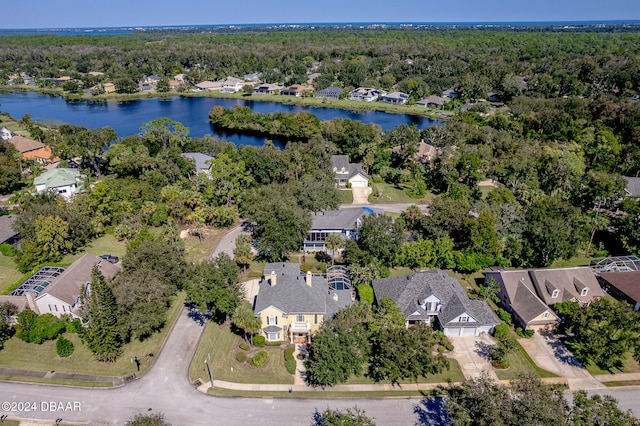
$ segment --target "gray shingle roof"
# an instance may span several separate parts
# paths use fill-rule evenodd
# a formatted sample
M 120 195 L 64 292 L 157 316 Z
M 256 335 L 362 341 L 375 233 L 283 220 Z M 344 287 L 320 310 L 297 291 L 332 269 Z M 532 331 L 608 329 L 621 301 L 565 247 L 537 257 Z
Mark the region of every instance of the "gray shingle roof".
M 355 230 L 357 227 L 356 221 L 364 216 L 370 215 L 372 211 L 379 214 L 385 214 L 382 210 L 378 209 L 364 208 L 346 208 L 338 210 L 319 212 L 313 215 L 312 222 L 312 230 L 331 230 L 335 229 L 340 230 Z
M 184 153 L 180 154 L 185 158 L 195 160 L 196 172 L 200 172 L 204 170 L 208 170 L 212 167 L 208 164 L 206 162 L 215 158 L 205 154 L 199 153 Z
M 363 170 L 361 164 L 357 163 L 350 163 L 348 156 L 344 155 L 332 155 L 332 166 L 336 174 L 340 174 L 340 178 L 351 178 L 357 174 L 361 174 L 366 177 L 369 177 Z M 341 172 L 344 170 L 344 173 Z
M 14 237 L 18 233 L 12 228 L 17 219 L 17 215 L 12 214 L 10 215 L 6 215 L 0 216 L 0 244 Z
M 591 302 L 594 298 L 603 297 L 604 294 L 591 268 L 587 267 L 574 267 L 572 268 L 554 268 L 530 270 L 529 274 L 534 285 L 538 296 L 548 305 L 572 300 L 576 300 L 582 303 L 586 303 Z M 589 289 L 586 296 L 581 296 L 580 292 L 585 286 Z M 559 289 L 559 296 L 556 298 L 552 298 L 553 289 Z
M 494 278 L 498 283 L 506 294 L 510 302 L 512 310 L 526 323 L 528 323 L 548 310 L 548 306 L 536 295 L 534 285 L 531 280 L 527 270 L 515 270 L 513 271 L 504 271 L 490 272 L 486 274 L 486 278 Z
M 312 275 L 311 280 L 311 285 L 307 285 L 307 274 L 301 274 L 298 263 L 270 263 L 265 266 L 263 278 L 260 282 L 255 305 L 255 313 L 259 313 L 268 307 L 272 306 L 286 314 L 322 314 L 328 316 L 332 316 L 339 310 L 352 303 L 351 290 L 329 290 L 328 283 L 324 276 Z M 275 286 L 271 281 L 271 272 L 275 273 Z
M 441 311 L 437 314 L 442 325 L 446 326 L 449 322 L 465 312 L 478 321 L 474 326 L 495 325 L 500 323 L 485 302 L 470 300 L 458 282 L 439 269 L 424 271 L 411 275 L 373 280 L 373 287 L 377 301 L 386 296 L 392 298 L 404 313 L 406 318 L 411 320 L 428 319 L 429 315 L 420 304 L 427 298 L 432 295 L 438 298 L 442 305 Z
M 640 197 L 640 177 L 624 177 L 627 183 L 625 190 L 626 193 L 631 197 Z

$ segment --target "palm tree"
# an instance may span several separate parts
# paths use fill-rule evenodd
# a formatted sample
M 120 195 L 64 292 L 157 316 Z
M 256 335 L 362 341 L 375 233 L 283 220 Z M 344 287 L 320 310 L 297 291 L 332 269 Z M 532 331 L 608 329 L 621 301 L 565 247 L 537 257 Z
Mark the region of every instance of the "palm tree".
M 326 238 L 325 243 L 326 248 L 331 251 L 332 267 L 334 263 L 334 256 L 344 244 L 344 241 L 340 235 L 336 233 L 329 233 Z

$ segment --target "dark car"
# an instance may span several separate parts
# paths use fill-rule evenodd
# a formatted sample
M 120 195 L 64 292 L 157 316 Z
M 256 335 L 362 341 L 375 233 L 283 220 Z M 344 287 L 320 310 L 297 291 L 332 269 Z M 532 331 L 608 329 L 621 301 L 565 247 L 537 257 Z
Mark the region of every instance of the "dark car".
M 109 254 L 104 254 L 98 257 L 109 262 L 113 264 L 117 263 L 119 260 L 120 259 L 116 256 L 113 256 Z

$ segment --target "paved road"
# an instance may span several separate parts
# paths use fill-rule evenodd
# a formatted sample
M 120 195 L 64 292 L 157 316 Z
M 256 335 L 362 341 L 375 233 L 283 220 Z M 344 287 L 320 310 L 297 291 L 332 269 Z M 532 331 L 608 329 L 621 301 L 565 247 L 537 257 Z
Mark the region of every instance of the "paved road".
M 233 254 L 235 247 L 235 241 L 238 236 L 243 233 L 242 226 L 238 226 L 227 233 L 220 241 L 216 247 L 209 256 L 209 260 L 214 258 L 223 252 L 227 254 L 233 259 L 234 254 Z
M 409 206 L 416 205 L 415 203 L 396 203 L 392 204 L 343 204 L 338 207 L 341 209 L 345 208 L 362 207 L 366 207 L 378 209 L 382 210 L 386 212 L 395 213 L 400 213 L 406 210 Z M 428 209 L 428 205 L 418 205 L 421 209 L 422 211 L 426 213 Z

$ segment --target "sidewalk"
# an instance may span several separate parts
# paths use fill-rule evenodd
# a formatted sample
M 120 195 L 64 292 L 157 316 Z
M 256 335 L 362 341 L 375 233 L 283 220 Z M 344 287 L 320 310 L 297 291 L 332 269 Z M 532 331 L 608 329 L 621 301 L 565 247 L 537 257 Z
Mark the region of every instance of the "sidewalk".
M 337 385 L 329 387 L 313 387 L 305 385 L 261 384 L 249 384 L 235 383 L 218 380 L 214 380 L 214 387 L 223 389 L 264 392 L 322 392 L 326 391 L 343 392 L 371 392 L 394 391 L 425 391 L 437 389 L 449 385 L 446 383 L 410 383 L 398 385 L 386 384 L 365 384 L 343 385 Z M 207 393 L 207 390 L 212 386 L 208 380 L 197 388 L 200 392 Z

